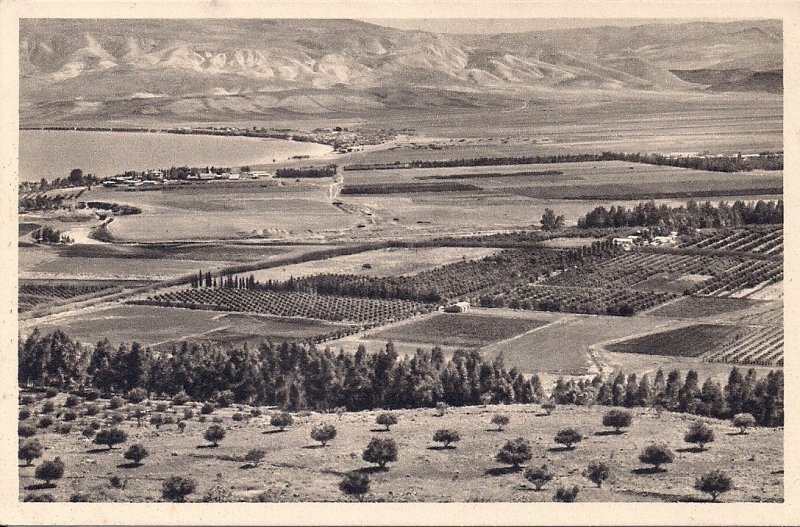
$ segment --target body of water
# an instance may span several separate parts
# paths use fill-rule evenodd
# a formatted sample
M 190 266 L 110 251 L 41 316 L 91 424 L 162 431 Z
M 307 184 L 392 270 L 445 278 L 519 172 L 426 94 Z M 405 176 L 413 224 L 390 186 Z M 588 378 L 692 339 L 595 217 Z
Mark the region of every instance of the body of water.
M 85 172 L 101 176 L 109 176 L 129 170 L 139 170 L 166 168 L 173 166 L 229 166 L 234 167 L 284 161 L 296 155 L 318 156 L 332 152 L 332 147 L 320 144 L 267 138 L 262 138 L 156 133 L 23 130 L 20 134 L 20 148 L 19 171 L 21 181 L 38 181 L 43 177 L 49 180 L 67 177 L 71 169 L 80 168 Z

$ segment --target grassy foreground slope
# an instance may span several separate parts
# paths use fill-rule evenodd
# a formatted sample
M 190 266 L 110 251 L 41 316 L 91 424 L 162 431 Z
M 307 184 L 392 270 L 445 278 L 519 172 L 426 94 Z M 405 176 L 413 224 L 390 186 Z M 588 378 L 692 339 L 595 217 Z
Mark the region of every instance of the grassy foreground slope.
M 727 421 L 704 419 L 714 430 L 717 438 L 704 452 L 692 451 L 682 438 L 694 416 L 665 413 L 658 418 L 652 410 L 632 409 L 633 425 L 619 436 L 600 424 L 607 407 L 559 406 L 547 417 L 537 405 L 450 408 L 441 418 L 434 409 L 396 411 L 399 421 L 389 432 L 374 423 L 378 411 L 337 414 L 299 414 L 284 433 L 269 425 L 269 415 L 238 422 L 232 421 L 233 408 L 214 411 L 205 423 L 198 422 L 198 410 L 181 433 L 174 425 L 138 428 L 134 419 L 118 425 L 128 433 L 128 441 L 112 450 L 94 444 L 80 434 L 86 416 L 73 423 L 73 431 L 65 435 L 40 430 L 36 436 L 47 448 L 34 465 L 59 455 L 67 465 L 64 476 L 53 489 L 35 490 L 34 467 L 19 466 L 21 498 L 31 493 L 50 493 L 58 500 L 69 500 L 72 493 L 86 493 L 92 501 L 160 501 L 162 481 L 174 475 L 193 477 L 199 486 L 188 501 L 197 501 L 217 483 L 230 489 L 234 501 L 254 500 L 261 494 L 268 501 L 347 501 L 337 487 L 345 472 L 361 469 L 369 473 L 372 482 L 367 501 L 492 502 L 551 501 L 556 487 L 580 485 L 579 501 L 609 502 L 644 501 L 692 501 L 708 499 L 693 488 L 695 477 L 714 469 L 724 470 L 733 478 L 736 489 L 722 496 L 723 501 L 781 501 L 783 497 L 783 428 L 756 428 L 741 436 Z M 556 478 L 538 492 L 517 472 L 493 459 L 506 440 L 523 436 L 533 444 L 533 459 L 526 465 L 538 467 L 546 463 Z M 399 449 L 398 459 L 383 472 L 361 460 L 361 454 L 371 437 L 394 437 Z M 637 460 L 642 448 L 654 441 L 666 442 L 676 455 L 664 472 L 652 472 Z M 600 458 L 611 465 L 612 477 L 599 489 L 582 475 L 590 461 Z M 572 450 L 561 450 L 553 440 L 557 430 L 575 426 L 585 438 Z M 132 443 L 143 443 L 150 453 L 141 466 L 128 469 L 122 454 Z M 215 449 L 202 436 L 215 416 L 223 417 L 227 435 Z M 331 422 L 339 432 L 324 448 L 308 436 L 313 425 Z M 462 439 L 451 449 L 439 449 L 431 438 L 440 427 L 458 430 Z M 267 456 L 254 468 L 243 458 L 251 448 L 263 449 Z M 509 415 L 510 423 L 500 431 L 490 421 L 495 412 Z M 124 489 L 111 488 L 108 477 L 116 475 L 126 484 Z

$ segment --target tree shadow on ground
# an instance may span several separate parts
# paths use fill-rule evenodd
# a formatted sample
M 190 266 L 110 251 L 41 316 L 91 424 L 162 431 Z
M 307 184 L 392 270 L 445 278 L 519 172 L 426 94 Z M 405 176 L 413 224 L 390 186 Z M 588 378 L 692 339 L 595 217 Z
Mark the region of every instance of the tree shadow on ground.
M 364 474 L 373 474 L 382 472 L 386 472 L 390 469 L 388 467 L 372 466 L 367 467 L 363 467 L 355 470 L 357 472 Z
M 219 445 L 207 444 L 203 444 L 205 445 L 197 445 L 196 447 L 197 449 L 201 449 L 218 448 Z
M 505 466 L 496 468 L 488 469 L 484 472 L 484 475 L 493 476 L 500 476 L 520 472 L 523 467 Z
M 564 446 L 560 446 L 562 447 L 552 447 L 548 449 L 549 452 L 553 452 L 554 453 L 571 451 L 575 449 L 575 447 L 574 446 L 570 447 Z
M 630 471 L 634 474 L 641 475 L 649 475 L 661 473 L 668 471 L 663 468 L 651 466 L 652 467 L 645 467 L 633 469 Z
M 314 449 L 325 448 L 326 446 L 327 445 L 317 444 L 314 444 L 310 445 L 306 445 L 301 448 L 308 449 Z
M 264 434 L 272 434 L 286 432 L 286 430 L 276 429 L 270 429 L 272 430 L 267 430 L 262 433 Z
M 430 450 L 451 450 L 457 448 L 453 445 L 435 445 L 433 446 L 428 446 L 427 449 Z
M 117 468 L 128 469 L 138 468 L 139 467 L 143 465 L 140 463 L 128 462 L 126 463 L 122 463 L 117 465 Z
M 729 432 L 725 434 L 728 436 L 745 436 L 749 435 L 748 433 L 734 432 Z
M 541 412 L 539 413 L 535 413 L 534 416 L 537 417 L 547 417 L 551 415 L 545 412 Z
M 485 432 L 501 432 L 504 430 L 496 428 L 491 428 L 489 429 L 485 429 Z
M 36 484 L 32 484 L 26 487 L 25 486 L 25 490 L 32 490 L 30 491 L 49 489 L 56 488 L 56 484 L 54 483 L 38 483 Z
M 239 467 L 239 469 L 246 470 L 254 469 L 258 467 L 252 463 L 245 463 Z
M 708 449 L 697 447 L 688 447 L 684 448 L 676 449 L 676 452 L 685 453 L 701 453 L 706 451 Z
M 620 431 L 618 432 L 614 430 L 604 430 L 593 433 L 596 436 L 614 436 L 621 435 L 625 432 Z
M 94 448 L 86 451 L 87 454 L 94 454 L 111 452 L 114 449 L 102 448 Z
M 370 429 L 370 432 L 378 433 L 382 433 L 389 432 L 390 430 L 383 428 L 372 428 L 374 429 Z

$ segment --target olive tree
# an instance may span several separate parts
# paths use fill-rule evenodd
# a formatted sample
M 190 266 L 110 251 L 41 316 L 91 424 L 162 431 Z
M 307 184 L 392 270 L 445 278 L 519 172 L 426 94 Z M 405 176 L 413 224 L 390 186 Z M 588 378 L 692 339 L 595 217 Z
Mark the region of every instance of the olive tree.
M 362 459 L 367 462 L 377 464 L 380 468 L 384 468 L 388 462 L 393 462 L 397 460 L 398 449 L 395 441 L 391 438 L 382 439 L 376 437 L 371 440 L 365 449 L 362 454 Z
M 455 442 L 460 441 L 461 437 L 459 432 L 455 430 L 451 429 L 439 429 L 434 433 L 433 438 L 433 442 L 443 443 L 445 448 L 449 448 L 451 444 Z
M 43 452 L 43 445 L 36 439 L 29 439 L 19 445 L 18 454 L 18 459 L 25 460 L 27 465 L 30 466 L 33 460 L 42 456 Z
M 327 442 L 335 438 L 337 434 L 337 430 L 335 426 L 331 424 L 320 424 L 313 427 L 310 433 L 311 438 L 321 443 L 323 447 L 326 446 Z
M 732 490 L 734 487 L 732 479 L 724 472 L 720 470 L 713 470 L 697 478 L 695 482 L 694 488 L 711 496 L 712 501 L 716 501 L 717 497 L 721 494 Z
M 506 464 L 512 465 L 515 470 L 518 470 L 521 464 L 532 459 L 532 448 L 529 441 L 521 437 L 512 440 L 508 440 L 495 456 L 496 461 Z
M 63 476 L 65 467 L 63 462 L 60 457 L 57 457 L 52 460 L 45 461 L 36 467 L 34 476 L 38 479 L 44 480 L 49 487 L 52 481 L 59 479 Z
M 732 425 L 740 429 L 740 434 L 745 434 L 746 429 L 755 425 L 755 418 L 751 414 L 747 413 L 739 413 L 734 416 L 732 420 Z
M 715 438 L 714 431 L 706 424 L 700 421 L 696 421 L 691 424 L 684 437 L 684 440 L 689 443 L 693 443 L 699 445 L 700 450 L 704 450 L 706 444 L 713 442 Z
M 565 445 L 566 448 L 570 450 L 574 448 L 573 444 L 574 445 L 582 440 L 582 435 L 578 431 L 573 428 L 568 428 L 559 430 L 553 440 L 557 443 Z
M 491 418 L 491 423 L 498 426 L 498 431 L 502 431 L 503 427 L 507 425 L 510 421 L 510 416 L 503 414 L 496 414 Z
M 351 496 L 355 496 L 358 501 L 363 501 L 364 495 L 369 491 L 370 485 L 370 480 L 367 474 L 357 471 L 353 471 L 346 474 L 345 475 L 339 484 L 340 490 L 346 495 Z
M 394 414 L 389 412 L 385 412 L 378 415 L 376 419 L 376 423 L 382 426 L 384 426 L 386 431 L 390 431 L 390 426 L 397 424 L 398 420 L 397 416 Z
M 639 460 L 643 463 L 653 465 L 654 470 L 659 471 L 662 464 L 672 463 L 674 459 L 674 455 L 670 448 L 666 444 L 660 443 L 655 443 L 649 445 L 643 449 L 639 456 Z
M 617 434 L 621 433 L 621 429 L 631 426 L 632 420 L 632 414 L 627 411 L 616 409 L 614 409 L 607 412 L 603 417 L 602 422 L 603 426 L 614 427 Z
M 204 434 L 204 438 L 208 441 L 212 443 L 213 447 L 217 447 L 220 441 L 224 438 L 226 434 L 226 430 L 221 426 L 217 424 L 213 424 L 207 429 Z
M 543 465 L 540 467 L 528 467 L 524 473 L 524 478 L 534 485 L 536 491 L 540 491 L 545 484 L 554 479 L 554 475 L 548 469 L 547 465 Z

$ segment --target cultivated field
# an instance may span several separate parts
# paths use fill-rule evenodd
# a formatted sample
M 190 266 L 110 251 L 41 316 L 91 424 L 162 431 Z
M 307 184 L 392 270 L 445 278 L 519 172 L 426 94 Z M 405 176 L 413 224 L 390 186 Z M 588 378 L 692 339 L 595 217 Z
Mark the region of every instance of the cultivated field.
M 579 485 L 578 502 L 701 501 L 709 499 L 692 488 L 696 477 L 713 469 L 725 470 L 734 480 L 735 489 L 721 497 L 722 502 L 783 500 L 783 429 L 756 428 L 741 436 L 728 422 L 704 418 L 716 432 L 716 440 L 700 453 L 683 441 L 683 435 L 692 420 L 691 416 L 665 413 L 658 419 L 652 410 L 634 409 L 633 425 L 619 436 L 600 424 L 605 407 L 560 406 L 548 417 L 536 405 L 520 405 L 452 408 L 441 418 L 431 409 L 395 411 L 399 421 L 388 433 L 374 423 L 377 412 L 334 414 L 296 413 L 294 423 L 283 432 L 269 425 L 269 414 L 236 422 L 231 419 L 237 408 L 219 409 L 199 422 L 197 405 L 188 403 L 196 409 L 181 433 L 174 424 L 137 428 L 135 419 L 127 419 L 118 426 L 129 434 L 126 442 L 112 450 L 97 446 L 80 433 L 92 421 L 104 423 L 112 412 L 106 411 L 95 417 L 83 416 L 82 405 L 69 433 L 56 433 L 53 428 L 39 429 L 35 437 L 47 445 L 42 460 L 60 456 L 65 464 L 64 476 L 51 488 L 42 488 L 31 467 L 20 465 L 20 496 L 48 493 L 61 502 L 83 493 L 90 501 L 160 502 L 162 481 L 173 475 L 189 475 L 200 484 L 188 501 L 198 501 L 216 485 L 222 486 L 226 500 L 283 502 L 348 501 L 337 487 L 345 472 L 359 470 L 368 474 L 371 482 L 367 500 L 394 502 L 550 502 L 557 487 Z M 533 445 L 533 458 L 522 465 L 536 467 L 546 464 L 556 478 L 538 492 L 516 470 L 493 460 L 504 441 L 518 437 L 528 439 Z M 393 438 L 398 444 L 398 458 L 383 471 L 361 460 L 361 452 L 372 437 Z M 675 451 L 675 461 L 654 472 L 636 459 L 642 448 L 656 439 Z M 599 489 L 582 475 L 590 460 L 605 460 L 611 467 L 611 478 Z M 552 440 L 557 430 L 575 426 L 584 438 L 573 450 L 565 450 Z M 323 447 L 308 436 L 312 425 L 329 422 L 337 427 L 336 438 Z M 201 437 L 213 418 L 220 418 L 227 434 L 215 449 Z M 434 432 L 442 427 L 458 430 L 462 439 L 445 450 L 431 440 Z M 130 464 L 121 455 L 132 443 L 142 443 L 150 453 L 140 466 Z M 253 447 L 265 450 L 265 459 L 255 467 L 243 458 Z M 510 423 L 500 432 L 490 421 L 495 412 L 509 415 Z M 185 407 L 175 406 L 160 413 L 165 417 L 181 418 Z M 117 475 L 120 484 L 115 489 L 108 480 Z M 147 415 L 157 413 L 151 405 Z M 38 411 L 41 402 L 30 407 Z M 125 406 L 117 412 L 127 415 Z

